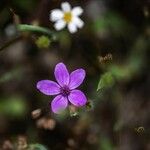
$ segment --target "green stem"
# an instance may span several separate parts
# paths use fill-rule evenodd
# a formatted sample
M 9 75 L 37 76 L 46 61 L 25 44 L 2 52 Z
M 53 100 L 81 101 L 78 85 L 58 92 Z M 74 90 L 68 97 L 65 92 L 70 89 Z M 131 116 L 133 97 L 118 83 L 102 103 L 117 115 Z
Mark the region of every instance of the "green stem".
M 46 34 L 51 37 L 52 38 L 50 39 L 55 41 L 57 37 L 57 34 L 46 28 L 38 26 L 23 24 L 18 24 L 17 27 L 18 31 L 23 31 L 21 32 L 26 31 L 37 32 L 41 33 Z M 0 51 L 4 50 L 6 48 L 17 41 L 21 39 L 21 36 L 17 36 L 19 37 L 16 37 L 13 39 L 9 41 L 2 46 L 0 47 Z
M 37 32 L 46 34 L 50 36 L 50 38 L 51 36 L 54 41 L 56 38 L 55 34 L 56 35 L 57 34 L 48 29 L 43 27 L 31 25 L 23 24 L 19 24 L 18 26 L 17 24 L 17 29 L 20 31 L 26 31 Z

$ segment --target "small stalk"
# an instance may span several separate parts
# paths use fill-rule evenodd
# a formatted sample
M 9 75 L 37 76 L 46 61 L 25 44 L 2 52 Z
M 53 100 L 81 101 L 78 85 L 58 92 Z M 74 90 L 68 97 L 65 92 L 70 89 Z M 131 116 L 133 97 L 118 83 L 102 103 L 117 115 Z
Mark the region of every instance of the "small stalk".
M 50 39 L 54 41 L 55 41 L 57 37 L 57 34 L 56 33 L 52 31 L 47 28 L 42 27 L 33 25 L 21 24 L 19 24 L 16 26 L 18 31 L 25 32 L 25 31 L 34 32 L 42 33 L 47 35 L 52 38 Z M 1 51 L 8 47 L 12 44 L 21 39 L 22 37 L 20 36 L 22 35 L 18 36 L 5 43 L 5 44 L 0 47 L 0 51 Z
M 6 48 L 10 46 L 12 44 L 18 41 L 23 37 L 20 36 L 18 36 L 10 40 L 0 47 L 0 51 L 2 51 Z
M 57 34 L 47 28 L 42 27 L 33 25 L 21 24 L 20 24 L 18 25 L 17 26 L 18 31 L 25 32 L 23 31 L 37 32 L 41 33 L 46 34 L 51 37 L 52 37 L 52 40 L 55 40 L 56 38 L 55 34 L 56 35 Z

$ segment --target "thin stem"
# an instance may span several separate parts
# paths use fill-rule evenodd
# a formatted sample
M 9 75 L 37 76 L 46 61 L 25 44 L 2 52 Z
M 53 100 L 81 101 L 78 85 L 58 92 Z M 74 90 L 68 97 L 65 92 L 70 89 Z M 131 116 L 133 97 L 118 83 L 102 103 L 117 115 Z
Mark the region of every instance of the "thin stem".
M 0 51 L 1 51 L 8 47 L 12 44 L 21 39 L 23 37 L 20 36 L 18 36 L 14 38 L 7 42 L 3 45 L 0 47 Z
M 18 24 L 17 27 L 18 31 L 22 31 L 20 32 L 26 31 L 37 32 L 41 33 L 46 34 L 51 37 L 52 38 L 50 39 L 55 41 L 57 37 L 57 34 L 46 28 L 38 26 L 23 24 Z M 21 36 L 19 36 L 15 37 L 14 39 L 12 39 L 0 47 L 0 51 L 4 50 L 6 48 L 17 41 L 21 39 Z
M 17 29 L 20 31 L 26 31 L 37 32 L 46 34 L 50 36 L 50 38 L 51 36 L 54 41 L 56 38 L 55 34 L 56 35 L 57 34 L 48 29 L 43 27 L 31 25 L 23 24 L 19 24 L 18 26 L 17 24 Z

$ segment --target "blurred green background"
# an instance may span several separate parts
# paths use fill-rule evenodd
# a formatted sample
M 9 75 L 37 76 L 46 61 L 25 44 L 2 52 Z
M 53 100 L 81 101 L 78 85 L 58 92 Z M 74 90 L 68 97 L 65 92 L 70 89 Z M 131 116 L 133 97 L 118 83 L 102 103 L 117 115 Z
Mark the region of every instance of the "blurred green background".
M 81 18 L 85 22 L 85 26 L 76 33 L 71 35 L 66 29 L 58 32 L 54 30 L 53 25 L 49 20 L 49 16 L 50 10 L 61 7 L 62 0 L 1 0 L 0 3 L 0 149 L 16 149 L 21 150 L 25 149 L 54 150 L 150 150 L 150 102 L 149 98 L 150 72 L 150 45 L 150 30 L 149 21 L 150 17 L 149 2 L 145 0 L 67 0 L 73 7 L 80 6 L 85 10 Z M 70 71 L 80 68 L 84 68 L 88 74 L 80 89 L 83 90 L 88 98 L 88 103 L 85 107 L 78 110 L 71 108 L 63 114 L 59 115 L 55 115 L 51 112 L 49 104 L 52 98 L 41 94 L 36 88 L 36 84 L 39 80 L 48 79 L 54 80 L 53 69 L 58 62 L 64 62 Z M 19 22 L 23 24 L 39 25 L 53 32 L 53 35 L 29 31 L 20 31 L 15 24 Z

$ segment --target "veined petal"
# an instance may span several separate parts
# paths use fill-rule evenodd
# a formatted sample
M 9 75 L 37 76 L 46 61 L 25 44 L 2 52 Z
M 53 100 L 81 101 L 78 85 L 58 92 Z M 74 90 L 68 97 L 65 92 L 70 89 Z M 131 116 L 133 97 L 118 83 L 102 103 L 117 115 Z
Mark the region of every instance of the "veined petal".
M 69 101 L 74 105 L 80 107 L 80 106 L 84 106 L 86 104 L 87 100 L 87 99 L 83 92 L 79 90 L 75 90 L 71 91 L 70 95 L 68 97 Z
M 65 21 L 61 19 L 62 20 L 58 20 L 55 24 L 54 26 L 56 30 L 60 30 L 64 28 L 66 26 L 66 22 Z
M 55 95 L 60 93 L 60 87 L 56 82 L 48 80 L 42 80 L 38 82 L 37 85 L 37 89 L 41 92 L 46 95 Z
M 68 105 L 68 101 L 67 98 L 64 97 L 60 95 L 57 96 L 52 100 L 51 105 L 52 111 L 57 114 L 58 114 L 64 110 Z
M 83 81 L 85 77 L 85 73 L 86 75 L 85 70 L 81 69 L 78 69 L 74 71 L 70 74 L 70 78 L 69 87 L 70 89 L 74 89 L 81 85 L 81 84 Z
M 78 16 L 82 14 L 83 13 L 83 9 L 79 6 L 78 7 L 74 7 L 72 10 L 72 12 L 74 16 Z
M 50 16 L 50 20 L 52 21 L 56 21 L 63 18 L 64 14 L 63 11 L 62 11 L 58 9 L 55 9 L 51 11 Z
M 66 12 L 70 12 L 71 10 L 71 5 L 67 2 L 63 2 L 61 5 L 63 11 Z
M 66 67 L 63 63 L 58 63 L 55 68 L 54 75 L 55 73 L 55 77 L 57 81 L 60 85 L 61 86 L 68 85 L 69 83 L 69 73 Z
M 70 33 L 74 33 L 77 32 L 77 26 L 72 22 L 68 24 L 68 29 Z
M 84 22 L 78 17 L 74 17 L 73 19 L 73 23 L 79 28 L 82 28 L 84 26 Z

